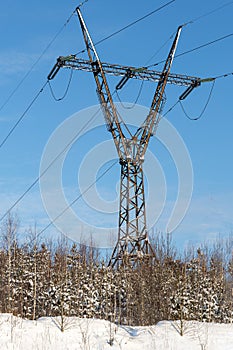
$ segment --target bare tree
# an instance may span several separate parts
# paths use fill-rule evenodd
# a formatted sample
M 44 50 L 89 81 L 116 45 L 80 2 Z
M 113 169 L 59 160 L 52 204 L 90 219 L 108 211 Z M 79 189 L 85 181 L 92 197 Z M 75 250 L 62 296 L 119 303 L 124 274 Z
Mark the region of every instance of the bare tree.
M 1 228 L 1 235 L 3 247 L 5 251 L 7 256 L 6 267 L 6 295 L 5 312 L 11 313 L 13 310 L 13 303 L 12 284 L 13 264 L 14 264 L 17 246 L 17 232 L 19 225 L 19 221 L 16 215 L 9 213 L 6 219 Z

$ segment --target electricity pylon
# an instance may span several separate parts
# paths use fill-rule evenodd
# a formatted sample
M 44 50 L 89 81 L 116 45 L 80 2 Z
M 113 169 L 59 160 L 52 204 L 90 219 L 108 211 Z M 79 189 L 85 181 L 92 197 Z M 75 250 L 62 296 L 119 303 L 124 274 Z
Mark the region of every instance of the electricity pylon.
M 102 63 L 98 55 L 79 8 L 76 8 L 81 27 L 89 60 L 78 59 L 75 55 L 65 56 L 60 56 L 48 77 L 49 80 L 53 79 L 61 67 L 92 72 L 96 83 L 98 95 L 105 119 L 108 131 L 111 132 L 118 154 L 121 168 L 120 195 L 118 238 L 117 243 L 113 251 L 109 264 L 113 266 L 129 263 L 133 265 L 142 259 L 153 259 L 155 255 L 149 240 L 146 221 L 145 195 L 144 190 L 143 165 L 144 157 L 151 136 L 155 134 L 157 128 L 161 117 L 161 112 L 165 101 L 164 96 L 164 91 L 167 83 L 187 86 L 187 89 L 180 98 L 185 98 L 196 86 L 200 85 L 200 79 L 183 75 L 171 74 L 170 72 L 182 27 L 179 27 L 164 66 L 162 73 L 144 68 L 138 68 Z M 115 88 L 120 89 L 130 78 L 158 82 L 153 98 L 149 112 L 144 122 L 133 136 L 124 121 L 120 119 L 112 97 L 106 77 L 106 73 L 117 76 L 122 76 L 121 80 Z

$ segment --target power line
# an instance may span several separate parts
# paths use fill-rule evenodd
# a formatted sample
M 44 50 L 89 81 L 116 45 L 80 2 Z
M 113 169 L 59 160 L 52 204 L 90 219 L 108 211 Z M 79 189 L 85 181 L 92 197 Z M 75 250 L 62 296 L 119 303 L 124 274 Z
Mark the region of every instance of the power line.
M 174 105 L 173 105 L 161 116 L 164 117 L 174 109 L 179 102 L 179 100 L 177 100 Z
M 184 107 L 180 99 L 178 102 L 179 102 L 183 112 L 186 117 L 190 120 L 196 121 L 200 119 L 203 115 L 210 101 L 211 95 L 212 97 L 213 89 L 215 84 L 215 80 L 214 78 L 207 101 L 203 109 L 198 117 L 193 118 L 189 116 Z
M 73 16 L 76 12 L 76 10 L 74 10 L 70 16 L 68 18 L 64 24 L 45 48 L 37 59 L 22 79 L 1 106 L 0 111 L 5 107 L 15 93 L 30 74 L 34 68 L 39 62 L 44 55 L 54 42 L 70 21 Z M 114 36 L 127 29 L 137 23 L 157 12 L 167 6 L 174 2 L 176 0 L 172 0 L 167 3 L 145 15 L 131 23 L 111 34 L 95 43 L 95 46 Z M 233 1 L 231 1 L 217 8 L 198 17 L 186 23 L 186 24 L 190 24 L 195 22 L 200 19 L 209 15 L 233 3 Z M 85 3 L 89 1 L 90 0 L 84 0 L 84 1 L 80 3 L 78 7 L 82 7 Z M 159 62 L 149 66 L 147 67 L 155 66 L 159 64 L 165 62 L 163 61 Z M 76 54 L 77 55 L 86 51 L 85 49 L 80 51 Z M 215 41 L 221 40 L 224 38 L 220 38 Z M 188 51 L 184 53 L 183 54 L 185 54 L 190 52 L 192 51 Z M 232 33 L 228 36 L 233 35 Z M 181 54 L 176 56 L 177 57 L 181 55 Z M 199 48 L 195 48 L 195 50 L 197 49 Z M 200 46 L 203 47 L 205 46 Z
M 50 80 L 48 78 L 48 82 L 51 94 L 55 101 L 59 101 L 63 100 L 66 96 L 68 92 L 71 82 L 73 74 L 73 70 L 71 70 L 70 75 L 69 81 L 68 82 L 67 87 L 63 95 L 61 96 L 63 97 L 58 98 L 56 97 L 51 84 Z
M 183 106 L 183 105 L 180 99 L 179 99 L 162 115 L 162 119 L 163 118 L 174 109 L 177 105 L 179 103 L 186 117 L 190 120 L 195 120 L 195 121 L 200 119 L 203 115 L 210 101 L 211 95 L 212 97 L 213 89 L 215 84 L 215 80 L 218 78 L 222 78 L 231 74 L 233 75 L 233 72 L 231 73 L 219 76 L 215 78 L 211 78 L 210 82 L 211 81 L 213 82 L 209 95 L 207 99 L 207 101 L 202 111 L 199 116 L 195 118 L 191 118 L 187 113 Z M 207 79 L 206 80 L 207 82 Z
M 208 12 L 193 19 L 186 23 L 187 24 L 192 24 L 199 20 L 212 14 L 220 10 L 225 7 L 230 5 L 233 4 L 233 1 L 229 1 L 231 2 L 228 2 Z
M 81 193 L 59 214 L 43 229 L 38 233 L 38 236 L 45 232 L 48 228 L 56 222 L 66 211 L 74 205 L 77 201 L 83 197 L 83 195 L 87 193 L 102 177 L 106 175 L 106 173 L 112 169 L 114 165 L 118 164 L 118 160 L 115 160 L 113 164 L 108 167 L 102 174 L 97 177 L 95 181 L 90 184 L 86 189 L 86 190 Z
M 181 53 L 174 56 L 174 59 L 178 57 L 182 56 L 195 51 L 207 46 L 211 45 L 217 42 L 224 40 L 229 37 L 233 36 L 233 33 L 231 33 L 229 34 L 224 36 L 216 39 L 212 41 L 210 41 L 206 43 L 191 49 Z M 165 60 L 162 60 L 162 61 L 152 64 L 144 68 L 148 68 L 159 65 L 160 64 L 165 62 Z
M 81 194 L 65 209 L 48 225 L 38 234 L 42 233 L 49 227 L 59 218 L 74 204 L 80 199 L 83 194 L 84 194 L 99 180 L 115 165 L 117 161 L 109 167 L 104 173 L 99 176 L 93 184 L 92 184 Z M 8 211 L 4 214 L 0 220 L 2 220 L 20 201 L 30 190 L 40 179 L 50 167 L 65 150 L 69 146 L 72 140 L 66 147 L 50 164 L 45 170 L 29 187 L 20 197 Z M 48 82 L 47 81 L 32 102 L 20 118 L 12 129 L 7 137 L 3 141 L 0 147 L 5 143 L 7 139 L 19 123 L 35 101 L 39 95 L 43 90 Z M 158 10 L 158 9 L 136 21 L 116 32 L 96 43 L 96 45 L 126 29 L 132 25 L 147 17 Z M 193 51 L 221 40 L 233 35 L 233 33 L 223 37 L 216 40 L 193 49 L 185 52 L 176 56 L 177 57 Z M 233 73 L 228 73 L 214 78 L 212 79 L 216 79 L 228 76 L 233 74 Z M 208 104 L 212 91 L 213 87 L 212 87 L 210 95 L 207 102 L 201 115 L 203 114 Z M 171 107 L 164 115 L 170 112 L 176 105 L 180 101 L 177 101 L 174 106 Z M 174 0 L 159 8 L 160 9 L 175 1 Z M 69 82 L 65 94 L 66 96 L 69 87 L 70 81 Z M 197 118 L 193 119 L 197 121 Z M 75 138 L 78 136 L 76 134 Z
M 230 5 L 233 4 L 233 1 L 230 1 L 210 11 L 191 20 L 186 23 L 183 24 L 183 27 L 184 26 L 195 23 L 196 22 L 203 18 L 208 16 L 220 10 L 225 7 Z M 224 36 L 215 40 L 199 46 L 195 48 L 191 49 L 180 54 L 175 55 L 174 59 L 175 58 L 184 55 L 199 49 L 212 44 L 218 41 L 220 41 L 225 39 L 228 37 L 233 35 L 233 33 L 230 34 L 225 36 Z M 157 63 L 152 64 L 148 66 L 147 67 L 147 68 L 158 65 L 165 62 L 164 60 Z M 161 48 L 173 37 L 174 33 L 173 33 L 171 37 L 165 43 Z M 151 56 L 154 57 L 157 53 L 156 51 L 155 55 Z
M 16 92 L 30 74 L 34 68 L 39 62 L 51 46 L 64 29 L 70 21 L 73 16 L 76 12 L 75 9 L 70 16 L 68 18 L 62 27 L 58 31 L 49 43 L 44 49 L 42 52 L 24 76 L 16 86 L 14 89 L 7 98 L 0 108 L 0 111 L 4 108 L 11 99 Z
M 169 5 L 175 1 L 176 0 L 174 0 L 167 3 L 151 12 L 135 21 L 131 23 L 102 39 L 93 44 L 95 45 L 95 46 L 116 35 L 126 29 L 127 29 L 137 23 L 146 18 L 150 16 L 156 12 Z M 233 3 L 233 1 L 231 1 L 206 13 L 200 16 L 195 18 L 184 24 L 182 25 L 184 26 L 190 24 L 192 24 L 205 17 L 210 15 L 215 12 L 216 12 L 225 7 Z M 195 48 L 180 54 L 176 55 L 174 58 L 184 55 L 188 53 L 209 45 L 233 35 L 233 33 L 232 33 L 208 43 Z M 152 64 L 145 67 L 147 68 L 158 65 L 165 62 L 165 60 L 164 60 L 157 63 Z M 163 47 L 173 36 L 174 32 L 169 39 L 166 42 L 152 57 L 154 57 Z M 75 54 L 76 55 L 83 53 L 87 50 L 83 49 Z
M 176 1 L 177 0 L 172 0 L 168 2 L 145 15 L 136 20 L 132 22 L 120 29 L 114 32 L 100 40 L 93 44 L 96 46 L 101 43 L 109 39 L 127 29 L 145 19 L 157 12 L 166 7 L 172 3 Z M 75 54 L 76 55 L 80 55 L 78 54 L 83 53 L 87 50 L 85 49 L 83 49 Z
M 0 148 L 4 145 L 10 136 L 19 124 L 23 119 L 32 106 L 38 98 L 40 94 L 41 94 L 48 83 L 48 81 L 47 80 L 39 91 L 35 96 L 29 105 L 17 121 L 0 144 Z
M 228 77 L 228 76 L 233 75 L 233 72 L 228 72 L 230 73 L 226 73 L 221 75 L 216 76 L 213 78 L 214 80 Z
M 85 0 L 81 2 L 78 6 L 78 8 L 82 7 L 83 5 L 89 1 L 90 0 Z
M 166 45 L 174 36 L 176 33 L 176 31 L 174 31 L 170 37 L 165 41 L 163 45 L 158 48 L 160 49 L 157 49 L 155 53 L 149 58 L 145 64 L 146 67 L 149 67 L 147 66 L 150 61 L 152 61 L 152 59 L 154 59 L 157 54 L 158 56 L 158 54 Z
M 41 54 L 18 84 L 5 101 L 0 107 L 0 111 L 5 107 L 19 88 L 30 74 L 34 68 L 42 58 L 44 55 L 54 42 L 70 21 L 73 16 L 76 12 L 76 10 L 74 10 L 70 16 L 68 18 L 64 24 L 45 48 L 42 52 Z M 162 9 L 174 2 L 177 0 L 172 0 L 145 15 L 115 32 L 104 38 L 98 41 L 95 45 L 97 45 L 112 37 L 125 30 L 132 26 Z M 59 100 L 63 99 L 66 95 L 68 91 L 69 85 L 67 89 L 67 90 L 62 98 L 57 99 L 53 93 L 50 85 L 50 89 L 53 96 L 55 100 Z M 7 135 L 7 136 L 0 145 L 0 149 L 6 141 L 7 139 L 10 135 Z M 13 130 L 9 133 L 11 134 L 15 128 L 21 120 L 21 118 L 12 129 Z M 89 0 L 85 0 L 78 6 L 80 7 L 81 6 Z M 76 54 L 77 55 L 80 53 L 84 52 L 87 50 L 83 50 Z M 22 119 L 24 116 L 23 114 Z M 48 83 L 47 81 L 46 84 Z
M 198 50 L 202 48 L 213 44 L 220 41 L 224 40 L 229 37 L 233 36 L 233 33 L 231 33 L 229 34 L 224 36 L 216 39 L 212 41 L 206 43 L 192 49 L 186 51 L 182 53 L 176 55 L 175 58 L 179 57 L 194 51 Z
M 144 81 L 142 81 L 140 85 L 140 87 L 137 95 L 135 101 L 130 105 L 132 106 L 125 106 L 121 99 L 119 94 L 117 90 L 117 88 L 115 91 L 118 99 L 121 105 L 124 109 L 133 109 L 137 103 L 139 99 L 142 92 Z
M 0 219 L 1 222 L 15 207 L 26 195 L 39 181 L 44 175 L 51 167 L 57 160 L 69 147 L 76 139 L 80 134 L 80 133 L 84 131 L 86 127 L 90 124 L 90 122 L 94 120 L 95 116 L 96 117 L 100 110 L 100 107 L 84 125 L 79 131 L 70 141 L 65 147 L 51 162 L 44 170 L 31 184 L 25 191 L 12 205 L 2 216 Z

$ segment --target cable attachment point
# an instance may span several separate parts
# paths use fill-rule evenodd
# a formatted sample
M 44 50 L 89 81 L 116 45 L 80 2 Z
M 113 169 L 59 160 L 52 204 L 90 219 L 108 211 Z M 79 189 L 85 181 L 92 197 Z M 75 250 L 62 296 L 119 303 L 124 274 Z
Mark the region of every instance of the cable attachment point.
M 123 87 L 127 82 L 135 73 L 130 69 L 128 69 L 126 73 L 120 81 L 116 86 L 116 90 L 119 90 L 123 88 Z
M 191 93 L 193 89 L 201 85 L 201 84 L 200 80 L 198 80 L 196 81 L 192 84 L 180 95 L 179 100 L 183 100 Z
M 85 0 L 83 1 L 77 6 L 76 10 L 83 6 L 83 5 L 89 1 L 90 0 Z
M 56 63 L 47 77 L 48 81 L 49 80 L 55 79 L 54 78 L 60 69 L 63 65 L 64 62 L 67 61 L 71 61 L 71 60 L 76 58 L 76 55 L 70 55 L 66 56 L 60 56 L 57 58 L 57 62 Z

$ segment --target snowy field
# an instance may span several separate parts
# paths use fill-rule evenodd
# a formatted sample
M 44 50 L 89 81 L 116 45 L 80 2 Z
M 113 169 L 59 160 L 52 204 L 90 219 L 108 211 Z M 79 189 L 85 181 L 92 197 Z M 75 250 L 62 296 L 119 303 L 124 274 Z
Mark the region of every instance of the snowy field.
M 164 321 L 159 323 L 155 326 L 147 327 L 129 327 L 123 326 L 117 327 L 109 322 L 101 320 L 92 319 L 64 318 L 64 333 L 60 329 L 61 325 L 60 318 L 42 318 L 36 321 L 23 320 L 8 314 L 0 314 L 0 349 L 5 350 L 9 349 L 20 350 L 87 350 L 118 349 L 129 350 L 155 349 L 164 350 L 233 350 L 233 324 L 209 324 L 194 322 L 185 322 L 184 327 L 184 336 L 180 336 L 179 332 L 180 326 L 179 322 L 172 322 Z M 109 339 L 112 339 L 113 345 Z

